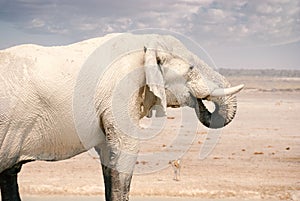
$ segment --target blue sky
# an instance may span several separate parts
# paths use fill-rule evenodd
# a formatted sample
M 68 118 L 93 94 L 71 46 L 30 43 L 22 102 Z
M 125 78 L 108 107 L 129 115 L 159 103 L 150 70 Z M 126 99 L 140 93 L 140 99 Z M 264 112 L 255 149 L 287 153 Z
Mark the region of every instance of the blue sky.
M 23 43 L 34 43 L 44 45 L 62 45 L 114 32 L 124 32 L 136 29 L 153 28 L 160 28 L 178 32 L 187 36 L 198 42 L 210 55 L 218 67 L 229 68 L 300 68 L 300 0 L 294 0 L 163 0 L 40 0 L 0 0 L 0 49 Z

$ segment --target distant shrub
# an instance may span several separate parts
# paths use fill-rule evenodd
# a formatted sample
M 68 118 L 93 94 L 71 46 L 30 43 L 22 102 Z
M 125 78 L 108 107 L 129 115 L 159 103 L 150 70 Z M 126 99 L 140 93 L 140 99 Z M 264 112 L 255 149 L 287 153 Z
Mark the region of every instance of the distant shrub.
M 258 76 L 269 77 L 300 77 L 300 70 L 295 70 L 285 69 L 287 70 L 279 69 L 231 69 L 221 68 L 217 70 L 223 75 L 226 76 L 253 76 L 260 77 Z

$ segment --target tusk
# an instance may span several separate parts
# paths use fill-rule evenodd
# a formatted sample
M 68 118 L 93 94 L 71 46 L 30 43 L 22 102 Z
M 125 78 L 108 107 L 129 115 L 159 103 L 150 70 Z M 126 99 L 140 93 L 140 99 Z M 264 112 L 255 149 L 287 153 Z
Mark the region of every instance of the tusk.
M 215 90 L 211 92 L 210 96 L 215 97 L 220 97 L 229 95 L 233 95 L 233 94 L 237 93 L 244 88 L 244 84 L 239 85 L 234 87 L 226 88 L 221 88 L 215 89 Z

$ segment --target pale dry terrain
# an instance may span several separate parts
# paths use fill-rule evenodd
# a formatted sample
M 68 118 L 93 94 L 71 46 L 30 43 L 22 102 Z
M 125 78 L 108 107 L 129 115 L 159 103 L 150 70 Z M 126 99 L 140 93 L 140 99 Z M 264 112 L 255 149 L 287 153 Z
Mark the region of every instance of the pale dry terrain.
M 229 80 L 234 84 L 245 83 L 246 87 L 238 96 L 238 109 L 236 117 L 233 122 L 221 131 L 218 143 L 208 157 L 204 159 L 199 158 L 200 151 L 205 141 L 209 142 L 213 136 L 210 131 L 199 123 L 197 130 L 182 123 L 179 110 L 170 110 L 166 122 L 167 128 L 162 132 L 143 142 L 141 153 L 162 152 L 168 152 L 171 147 L 176 153 L 176 147 L 173 147 L 179 128 L 186 138 L 182 138 L 178 149 L 189 149 L 182 158 L 181 181 L 173 180 L 173 171 L 167 160 L 174 160 L 172 153 L 168 154 L 161 160 L 154 161 L 139 160 L 137 166 L 138 172 L 145 172 L 154 167 L 154 171 L 162 167 L 162 170 L 151 173 L 135 175 L 132 182 L 131 196 L 172 196 L 194 198 L 228 199 L 232 198 L 238 200 L 300 200 L 300 77 L 281 77 L 241 76 L 237 77 L 229 76 Z M 90 154 L 85 153 L 68 160 L 57 162 L 35 162 L 24 165 L 19 177 L 20 191 L 23 196 L 42 196 L 51 195 L 62 196 L 99 195 L 103 198 L 104 187 L 100 165 L 97 158 L 93 158 Z M 196 118 L 192 111 L 189 117 L 191 121 Z

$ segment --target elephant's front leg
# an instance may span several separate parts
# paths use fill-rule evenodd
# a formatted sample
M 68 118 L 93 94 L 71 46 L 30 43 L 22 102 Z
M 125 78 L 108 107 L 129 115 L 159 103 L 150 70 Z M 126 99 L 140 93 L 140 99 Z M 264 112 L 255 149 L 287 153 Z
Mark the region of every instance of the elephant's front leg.
M 105 184 L 105 193 L 106 201 L 128 201 L 129 199 L 130 184 L 131 182 L 133 171 L 136 162 L 137 156 L 137 141 L 134 139 L 123 135 L 122 138 L 116 137 L 117 136 L 115 132 L 111 133 L 112 129 L 106 129 L 106 142 L 96 147 L 95 148 L 99 155 L 101 160 L 102 166 L 103 175 Z M 113 136 L 110 135 L 113 134 Z
M 130 182 L 131 184 L 132 173 L 126 173 L 120 172 L 114 168 L 108 167 L 102 164 L 102 168 L 105 184 L 105 193 L 106 201 L 127 201 L 129 200 Z

